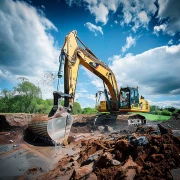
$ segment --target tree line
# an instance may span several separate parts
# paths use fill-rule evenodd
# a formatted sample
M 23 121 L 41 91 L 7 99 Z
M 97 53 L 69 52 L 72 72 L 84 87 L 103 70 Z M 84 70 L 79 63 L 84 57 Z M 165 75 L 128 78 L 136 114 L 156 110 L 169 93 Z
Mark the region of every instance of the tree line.
M 32 83 L 27 81 L 24 81 L 12 89 L 14 90 L 8 90 L 6 89 L 2 90 L 0 98 L 0 112 L 3 113 L 33 113 L 48 114 L 50 111 L 53 105 L 53 99 L 45 99 L 47 100 L 42 99 L 42 94 L 40 88 L 36 86 Z M 81 106 L 78 102 L 74 102 L 74 103 L 71 114 L 94 114 L 98 111 L 94 108 L 90 108 L 90 107 L 85 108 L 81 108 Z
M 150 107 L 150 113 L 153 114 L 160 115 L 171 116 L 176 114 L 179 110 L 174 107 L 168 107 L 162 108 L 158 106 L 154 105 L 153 105 L 151 106 Z
M 42 94 L 40 88 L 36 86 L 32 83 L 27 81 L 24 81 L 12 89 L 14 90 L 8 90 L 6 89 L 2 90 L 0 98 L 0 112 L 3 113 L 35 113 L 48 114 L 50 111 L 53 105 L 53 99 L 45 99 L 47 100 L 42 99 Z M 173 107 L 163 108 L 157 107 L 159 106 L 152 105 L 150 108 L 150 113 L 152 114 L 161 115 L 165 115 L 170 116 L 176 114 L 178 110 L 177 109 Z M 97 113 L 97 112 L 96 108 L 91 108 L 89 107 L 85 108 L 81 108 L 81 106 L 78 102 L 74 102 L 71 114 L 93 114 Z

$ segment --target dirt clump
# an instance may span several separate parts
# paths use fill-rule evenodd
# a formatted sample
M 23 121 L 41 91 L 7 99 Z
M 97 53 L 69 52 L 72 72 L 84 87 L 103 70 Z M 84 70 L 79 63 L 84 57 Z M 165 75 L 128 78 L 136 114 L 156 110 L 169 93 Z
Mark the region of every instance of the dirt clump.
M 40 167 L 31 167 L 33 168 L 29 168 L 27 171 L 27 174 L 35 174 L 39 172 L 43 172 L 42 168 Z

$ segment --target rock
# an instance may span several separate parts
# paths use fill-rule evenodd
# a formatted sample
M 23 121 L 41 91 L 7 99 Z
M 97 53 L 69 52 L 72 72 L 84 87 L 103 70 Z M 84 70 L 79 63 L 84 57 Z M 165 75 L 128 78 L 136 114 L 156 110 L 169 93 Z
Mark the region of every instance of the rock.
M 112 159 L 111 161 L 111 165 L 117 166 L 121 164 L 118 160 Z
M 90 164 L 92 162 L 97 161 L 102 154 L 103 152 L 103 150 L 100 150 L 95 153 L 91 155 L 84 161 L 83 161 L 81 165 L 83 166 L 86 165 Z
M 70 179 L 72 179 L 76 180 L 80 179 L 89 174 L 92 173 L 93 169 L 94 163 L 91 163 L 91 164 L 83 166 L 79 168 L 77 168 L 74 170 L 72 175 Z
M 13 143 L 13 140 L 9 140 L 10 143 Z
M 136 172 L 140 173 L 142 169 L 143 168 L 139 166 L 133 161 L 131 156 L 129 156 L 129 158 L 126 162 L 122 167 L 122 169 L 126 176 L 126 180 L 133 180 L 136 175 Z
M 113 130 L 113 128 L 107 125 L 105 125 L 104 132 L 112 132 Z
M 148 144 L 149 143 L 147 138 L 145 137 L 147 136 L 141 136 L 137 138 L 137 142 L 139 146 L 144 146 Z
M 122 170 L 125 170 L 131 168 L 135 168 L 136 169 L 138 165 L 133 161 L 131 156 L 129 156 L 129 158 L 123 166 L 122 165 Z
M 98 130 L 101 132 L 104 131 L 104 126 L 98 126 Z

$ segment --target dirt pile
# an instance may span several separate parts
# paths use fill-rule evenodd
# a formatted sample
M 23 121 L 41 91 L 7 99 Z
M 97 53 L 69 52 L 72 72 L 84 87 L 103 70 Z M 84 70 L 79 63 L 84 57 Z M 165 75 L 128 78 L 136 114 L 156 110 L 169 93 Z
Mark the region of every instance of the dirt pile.
M 81 149 L 80 153 L 72 156 L 67 156 L 60 160 L 56 168 L 40 177 L 40 179 L 47 178 L 47 179 L 62 178 L 74 180 L 79 179 L 109 179 L 107 180 L 121 179 L 172 179 L 171 169 L 176 169 L 180 167 L 180 138 L 174 137 L 171 131 L 164 128 L 163 126 L 159 125 L 159 128 L 149 127 L 139 127 L 134 134 L 125 136 L 120 136 L 107 139 L 103 138 L 95 140 L 93 139 L 81 141 L 80 145 Z
M 23 134 L 24 130 L 27 126 L 29 121 L 30 121 L 31 117 L 31 115 L 25 114 L 0 114 L 0 144 L 18 143 L 19 143 L 23 141 Z
M 29 124 L 28 123 L 31 119 L 31 115 L 27 114 L 18 114 L 14 113 L 16 114 L 0 114 L 0 131 L 9 130 L 15 127 L 25 127 Z
M 161 123 L 164 127 L 169 128 L 171 128 L 173 130 L 180 130 L 180 110 L 177 112 L 178 113 L 173 116 L 168 120 L 162 123 Z
M 93 115 L 80 115 L 72 117 L 74 118 L 74 120 L 71 128 L 71 132 L 74 133 L 88 133 L 92 131 L 93 129 L 94 131 L 94 122 L 95 116 Z

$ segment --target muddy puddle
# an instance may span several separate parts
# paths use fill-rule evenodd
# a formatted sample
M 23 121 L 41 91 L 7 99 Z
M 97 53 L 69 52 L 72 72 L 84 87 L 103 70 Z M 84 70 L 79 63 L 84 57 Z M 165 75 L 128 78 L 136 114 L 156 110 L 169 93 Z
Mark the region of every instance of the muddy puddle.
M 70 155 L 69 156 L 73 155 L 76 151 L 72 150 L 72 148 L 67 148 L 60 146 L 52 146 L 38 147 L 25 144 L 14 145 L 12 144 L 7 144 L 5 145 L 1 145 L 0 148 L 0 179 L 5 180 L 9 179 L 11 180 L 23 175 L 26 174 L 27 176 L 34 177 L 41 174 L 42 173 L 50 171 L 59 160 L 66 155 Z

